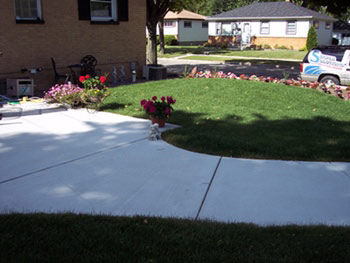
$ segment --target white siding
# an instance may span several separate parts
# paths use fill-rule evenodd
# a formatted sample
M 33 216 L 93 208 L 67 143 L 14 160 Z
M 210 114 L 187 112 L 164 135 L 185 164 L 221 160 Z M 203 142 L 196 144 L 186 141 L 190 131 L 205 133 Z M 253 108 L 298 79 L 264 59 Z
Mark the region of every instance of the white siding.
M 269 21 L 270 27 L 269 34 L 260 34 L 260 30 L 261 22 L 259 21 L 255 21 L 251 22 L 251 34 L 252 36 L 261 37 L 307 37 L 307 35 L 309 27 L 309 21 L 296 21 L 296 34 L 294 35 L 287 35 L 286 33 L 287 25 L 287 21 L 285 20 L 271 20 Z
M 175 26 L 173 27 L 164 26 L 164 35 L 178 35 L 178 21 L 174 20 L 173 19 L 174 23 Z M 159 33 L 159 26 L 157 29 L 157 36 Z
M 209 36 L 216 36 L 216 22 L 209 22 L 208 33 Z
M 269 34 L 260 34 L 260 31 L 261 21 L 242 21 L 237 23 L 242 27 L 244 23 L 250 23 L 251 27 L 251 36 L 262 37 L 307 37 L 307 35 L 309 27 L 309 21 L 305 20 L 300 20 L 296 21 L 296 34 L 294 35 L 288 35 L 286 34 L 287 22 L 286 20 L 270 20 L 269 23 L 270 27 L 269 28 Z M 217 25 L 215 24 L 220 22 L 210 22 L 209 25 L 209 35 L 212 36 L 217 36 L 216 31 Z
M 185 28 L 184 25 L 184 21 L 191 21 L 191 20 L 180 20 L 179 23 L 179 34 L 178 41 L 181 42 L 203 41 L 208 41 L 208 28 L 202 28 L 202 22 L 206 21 L 202 21 L 192 20 L 192 28 Z

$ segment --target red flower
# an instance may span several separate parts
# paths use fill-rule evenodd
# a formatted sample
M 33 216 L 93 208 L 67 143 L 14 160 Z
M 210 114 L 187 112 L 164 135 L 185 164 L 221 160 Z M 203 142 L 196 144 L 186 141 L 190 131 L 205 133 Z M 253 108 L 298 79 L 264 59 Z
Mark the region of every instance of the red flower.
M 145 105 L 147 101 L 144 99 L 140 101 L 141 106 Z M 102 81 L 101 80 L 101 82 L 102 82 Z
M 157 100 L 157 96 L 153 96 L 152 99 L 152 100 L 156 101 Z
M 100 78 L 100 82 L 103 83 L 106 81 L 106 77 L 105 76 L 101 76 Z
M 83 83 L 81 82 L 85 81 L 85 77 L 84 76 L 80 76 L 79 79 L 80 82 Z
M 91 77 L 87 74 L 88 75 L 85 75 L 86 80 L 87 79 Z

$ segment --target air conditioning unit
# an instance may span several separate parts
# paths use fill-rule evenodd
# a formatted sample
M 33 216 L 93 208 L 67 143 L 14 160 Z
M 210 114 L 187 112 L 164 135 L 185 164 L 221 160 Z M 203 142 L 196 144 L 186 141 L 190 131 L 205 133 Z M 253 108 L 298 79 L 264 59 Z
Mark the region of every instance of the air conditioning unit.
M 7 96 L 12 97 L 31 96 L 35 95 L 34 94 L 34 80 L 32 79 L 7 79 Z
M 167 75 L 167 68 L 162 65 L 147 65 L 143 67 L 143 78 L 147 80 L 159 80 L 166 79 Z

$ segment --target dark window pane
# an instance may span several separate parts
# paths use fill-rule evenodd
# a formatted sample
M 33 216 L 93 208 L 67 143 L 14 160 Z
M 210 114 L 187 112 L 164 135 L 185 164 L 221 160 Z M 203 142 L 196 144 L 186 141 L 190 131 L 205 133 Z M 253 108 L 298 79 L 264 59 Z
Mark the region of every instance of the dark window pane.
M 111 1 L 99 1 L 97 2 L 91 1 L 91 16 L 96 17 L 112 17 L 112 6 Z
M 16 16 L 20 18 L 29 19 L 37 18 L 38 17 L 37 4 L 37 0 L 15 0 Z

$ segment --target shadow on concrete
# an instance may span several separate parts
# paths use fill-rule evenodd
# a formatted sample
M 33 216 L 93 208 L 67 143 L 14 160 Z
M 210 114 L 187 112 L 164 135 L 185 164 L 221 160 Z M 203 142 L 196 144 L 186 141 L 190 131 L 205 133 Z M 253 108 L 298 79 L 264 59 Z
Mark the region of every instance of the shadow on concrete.
M 309 119 L 288 118 L 288 117 L 276 120 L 270 120 L 265 116 L 259 113 L 254 113 L 254 121 L 246 121 L 243 116 L 229 115 L 222 119 L 208 119 L 206 115 L 199 113 L 194 114 L 182 111 L 176 111 L 170 120 L 176 124 L 182 124 L 181 128 L 169 131 L 163 134 L 163 139 L 176 146 L 193 151 L 206 153 L 223 156 L 263 159 L 296 160 L 315 161 L 350 161 L 350 121 L 339 121 L 320 116 Z

